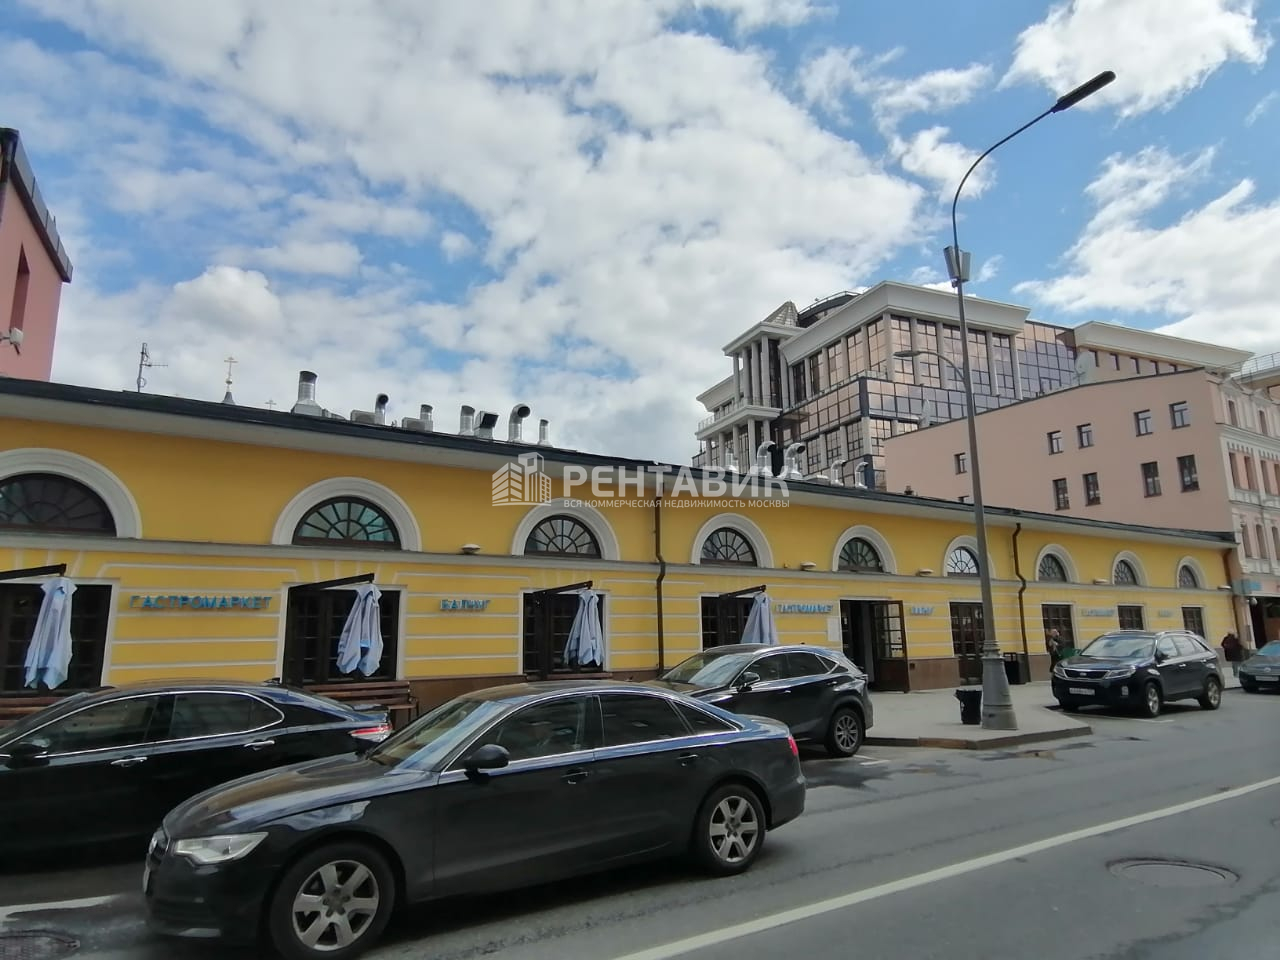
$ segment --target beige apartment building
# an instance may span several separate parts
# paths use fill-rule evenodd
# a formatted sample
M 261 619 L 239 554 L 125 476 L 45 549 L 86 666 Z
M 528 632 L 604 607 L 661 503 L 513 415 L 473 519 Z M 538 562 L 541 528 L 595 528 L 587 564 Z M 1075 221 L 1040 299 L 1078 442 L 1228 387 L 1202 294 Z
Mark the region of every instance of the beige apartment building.
M 1005 507 L 1066 513 L 1087 518 L 1167 527 L 1234 531 L 1239 548 L 1225 569 L 1202 574 L 1235 595 L 1238 635 L 1253 646 L 1280 638 L 1280 354 L 1248 360 L 1245 352 L 1226 370 L 1227 348 L 1185 342 L 1184 359 L 1202 366 L 1111 380 L 1121 364 L 1113 351 L 1090 351 L 1081 384 L 984 412 L 977 417 L 984 500 Z M 888 488 L 942 499 L 969 500 L 972 481 L 965 421 L 953 420 L 892 437 L 884 445 Z M 1148 574 L 1133 563 L 1117 563 L 1111 582 L 1144 584 Z M 1037 579 L 1070 579 L 1070 571 L 1049 562 L 1036 572 Z M 1156 335 L 1133 330 L 1133 337 L 1148 341 Z

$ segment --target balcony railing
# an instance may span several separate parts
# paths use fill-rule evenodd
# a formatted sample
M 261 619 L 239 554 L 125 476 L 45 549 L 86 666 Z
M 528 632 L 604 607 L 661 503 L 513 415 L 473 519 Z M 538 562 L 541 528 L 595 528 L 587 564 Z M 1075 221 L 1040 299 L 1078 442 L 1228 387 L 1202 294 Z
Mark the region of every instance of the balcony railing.
M 1274 352 L 1269 354 L 1254 357 L 1244 363 L 1240 370 L 1240 375 L 1246 376 L 1263 372 L 1280 369 L 1280 352 Z
M 769 403 L 758 403 L 748 400 L 735 400 L 725 408 L 710 415 L 699 421 L 696 430 L 700 431 L 712 425 L 720 420 L 724 419 L 748 406 L 756 406 L 774 410 L 779 409 Z

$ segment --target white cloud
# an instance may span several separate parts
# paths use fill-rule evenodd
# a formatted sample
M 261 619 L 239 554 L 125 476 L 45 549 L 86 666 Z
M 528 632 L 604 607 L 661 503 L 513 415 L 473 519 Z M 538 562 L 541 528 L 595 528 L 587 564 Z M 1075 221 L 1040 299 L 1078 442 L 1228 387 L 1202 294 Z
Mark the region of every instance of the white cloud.
M 474 250 L 474 244 L 466 235 L 455 231 L 446 231 L 441 237 L 440 243 L 441 249 L 447 260 L 451 262 L 470 255 Z
M 1280 234 L 1280 199 L 1256 201 L 1254 182 L 1242 179 L 1211 201 L 1165 226 L 1152 226 L 1148 220 L 1172 194 L 1205 179 L 1214 152 L 1178 157 L 1156 148 L 1148 148 L 1132 157 L 1110 157 L 1088 191 L 1097 209 L 1077 243 L 1066 254 L 1068 273 L 1055 279 L 1023 283 L 1014 289 L 1034 296 L 1040 303 L 1073 312 L 1116 311 L 1179 318 L 1158 329 L 1174 335 L 1220 343 L 1228 330 L 1232 345 L 1261 352 L 1280 350 L 1280 326 L 1275 319 L 1275 304 L 1280 301 L 1280 249 L 1274 241 Z
M 1280 91 L 1272 91 L 1265 96 L 1254 105 L 1246 116 L 1245 121 L 1245 126 L 1251 126 L 1255 123 L 1265 114 L 1280 95 Z
M 1257 0 L 1119 0 L 1072 0 L 1052 8 L 1045 19 L 1025 29 L 1019 36 L 1014 60 L 1002 83 L 1029 81 L 1042 84 L 1055 96 L 1062 95 L 1102 71 L 1113 69 L 1118 79 L 1080 105 L 1084 110 L 1113 105 L 1123 118 L 1174 105 L 1230 61 L 1261 67 L 1272 42 L 1262 29 L 1256 16 Z
M 483 6 L 392 1 L 358 10 L 335 0 L 227 0 L 212 7 L 177 9 L 166 0 L 120 0 L 114 4 L 28 3 L 35 14 L 57 17 L 107 51 L 92 58 L 46 56 L 41 69 L 65 77 L 51 92 L 30 84 L 17 93 L 54 108 L 33 116 L 83 115 L 63 159 L 78 165 L 84 198 L 94 197 L 100 168 L 145 172 L 127 199 L 141 229 L 163 244 L 181 236 L 199 262 L 176 287 L 145 280 L 137 291 L 108 295 L 95 250 L 104 238 L 89 236 L 68 294 L 55 374 L 74 381 L 115 386 L 132 381 L 138 341 L 170 366 L 152 370 L 148 389 L 220 398 L 227 354 L 237 356 L 235 395 L 244 404 L 290 401 L 299 368 L 319 373 L 321 403 L 340 412 L 366 407 L 379 389 L 391 394 L 393 417 L 432 402 L 446 425 L 461 402 L 505 411 L 519 399 L 553 421 L 553 439 L 588 449 L 683 460 L 694 450 L 695 393 L 726 375 L 721 345 L 776 302 L 844 289 L 869 278 L 897 248 L 921 240 L 923 190 L 822 128 L 776 84 L 773 61 L 754 49 L 671 27 L 672 17 L 716 8 L 744 31 L 790 25 L 823 12 L 798 0 L 656 0 L 652 3 L 512 0 Z M 424 243 L 460 253 L 462 243 L 433 229 L 464 209 L 490 276 L 474 276 L 458 299 L 432 300 L 417 265 Z M 359 244 L 369 262 L 348 274 L 362 235 L 380 236 L 404 246 L 375 259 L 373 243 Z M 119 138 L 99 117 L 110 116 L 128 135 Z M 192 115 L 202 117 L 210 131 L 192 132 Z

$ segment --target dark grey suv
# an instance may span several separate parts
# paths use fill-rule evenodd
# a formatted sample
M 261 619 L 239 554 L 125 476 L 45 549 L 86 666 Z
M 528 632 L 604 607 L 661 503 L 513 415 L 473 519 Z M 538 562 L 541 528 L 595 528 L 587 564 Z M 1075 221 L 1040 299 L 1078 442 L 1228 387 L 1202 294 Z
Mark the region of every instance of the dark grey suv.
M 828 648 L 805 645 L 738 644 L 715 647 L 694 655 L 649 684 L 674 690 L 739 714 L 769 717 L 786 723 L 796 739 L 822 742 L 831 755 L 846 758 L 856 753 L 873 721 L 873 709 L 864 672 L 841 653 Z

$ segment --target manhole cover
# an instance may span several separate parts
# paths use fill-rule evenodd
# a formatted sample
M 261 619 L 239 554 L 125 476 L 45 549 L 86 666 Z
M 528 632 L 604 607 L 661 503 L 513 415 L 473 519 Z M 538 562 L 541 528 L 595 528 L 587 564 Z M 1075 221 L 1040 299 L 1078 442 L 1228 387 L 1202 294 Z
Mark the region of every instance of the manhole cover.
M 23 931 L 0 933 L 0 960 L 51 960 L 71 954 L 79 948 L 79 940 L 58 934 L 38 931 Z
M 1159 887 L 1187 888 L 1226 885 L 1233 883 L 1240 878 L 1233 872 L 1222 867 L 1176 860 L 1154 859 L 1131 859 L 1114 862 L 1108 866 L 1114 875 Z

